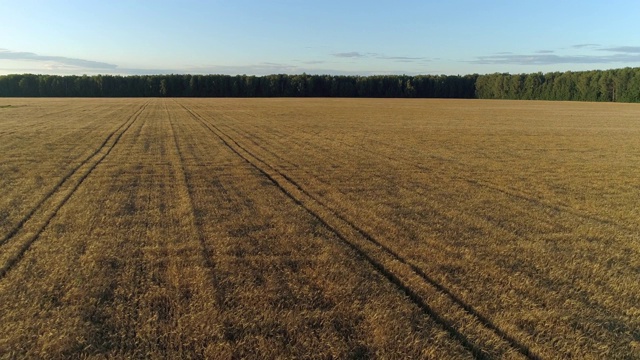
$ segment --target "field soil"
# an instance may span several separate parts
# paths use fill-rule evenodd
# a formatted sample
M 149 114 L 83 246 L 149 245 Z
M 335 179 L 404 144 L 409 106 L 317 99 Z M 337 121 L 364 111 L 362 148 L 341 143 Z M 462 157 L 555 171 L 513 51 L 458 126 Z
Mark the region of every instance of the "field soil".
M 0 100 L 0 358 L 272 358 L 591 359 L 640 358 L 640 106 L 631 104 L 460 100 L 371 99 L 11 99 Z

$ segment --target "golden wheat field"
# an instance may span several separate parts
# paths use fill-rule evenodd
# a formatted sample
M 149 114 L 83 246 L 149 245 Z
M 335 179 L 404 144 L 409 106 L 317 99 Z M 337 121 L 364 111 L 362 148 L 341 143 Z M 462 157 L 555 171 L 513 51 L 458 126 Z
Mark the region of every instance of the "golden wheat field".
M 461 100 L 323 99 L 4 99 L 0 101 L 0 358 L 176 358 L 461 359 L 484 358 L 525 359 L 640 359 L 640 105 L 627 104 Z

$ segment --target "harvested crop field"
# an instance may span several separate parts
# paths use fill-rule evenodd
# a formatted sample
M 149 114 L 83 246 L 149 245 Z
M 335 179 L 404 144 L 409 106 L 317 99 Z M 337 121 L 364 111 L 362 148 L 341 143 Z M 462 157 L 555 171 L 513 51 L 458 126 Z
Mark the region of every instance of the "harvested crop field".
M 640 106 L 629 104 L 461 100 L 318 99 L 12 99 L 0 99 L 0 355 L 7 358 L 122 357 L 131 358 L 523 358 L 640 358 Z

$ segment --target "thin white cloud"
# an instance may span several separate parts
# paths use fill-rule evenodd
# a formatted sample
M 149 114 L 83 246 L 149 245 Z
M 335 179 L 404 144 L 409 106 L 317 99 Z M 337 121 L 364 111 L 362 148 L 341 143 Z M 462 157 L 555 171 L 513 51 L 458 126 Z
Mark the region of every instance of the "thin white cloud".
M 97 69 L 112 70 L 117 68 L 117 65 L 101 62 L 83 59 L 58 56 L 41 55 L 29 52 L 16 52 L 5 49 L 0 49 L 0 60 L 29 61 L 43 62 L 48 63 L 48 66 L 54 68 L 58 68 L 63 66 L 90 69 Z
M 602 64 L 625 63 L 636 63 L 640 62 L 640 53 L 634 54 L 617 54 L 601 56 L 591 55 L 582 55 L 574 56 L 564 55 L 542 54 L 518 55 L 517 54 L 509 55 L 480 56 L 469 62 L 477 64 L 493 64 L 516 65 L 545 65 L 568 64 Z
M 312 61 L 300 61 L 303 63 L 309 65 L 322 64 L 326 63 L 326 61 L 316 60 Z
M 83 74 L 94 75 L 157 75 L 180 74 L 197 74 L 250 75 L 292 74 L 343 75 L 375 75 L 398 74 L 416 75 L 422 73 L 430 73 L 430 71 L 412 71 L 403 65 L 399 65 L 399 70 L 390 70 L 388 65 L 382 70 L 356 70 L 333 68 L 331 61 L 317 60 L 302 61 L 298 60 L 292 61 L 293 65 L 288 63 L 279 63 L 267 62 L 239 65 L 214 65 L 195 67 L 188 66 L 173 68 L 128 68 L 104 62 L 60 56 L 42 55 L 30 52 L 17 52 L 0 48 L 0 66 L 0 74 L 19 73 L 49 74 L 60 75 L 79 75 Z M 355 51 L 331 54 L 335 57 L 351 59 L 365 58 L 390 61 L 400 64 L 405 63 L 428 63 L 430 59 L 418 57 L 391 56 L 375 53 L 363 53 Z
M 599 49 L 601 51 L 617 52 L 622 53 L 640 53 L 640 46 L 618 46 L 620 47 L 615 47 Z
M 582 43 L 584 44 L 580 44 L 572 45 L 571 48 L 577 49 L 588 48 L 592 48 L 600 46 L 599 44 L 589 43 Z
M 276 74 L 285 74 L 294 75 L 304 73 L 318 75 L 359 75 L 363 76 L 372 75 L 399 74 L 413 75 L 418 73 L 403 71 L 390 71 L 386 70 L 382 71 L 369 70 L 365 71 L 340 70 L 328 68 L 317 68 L 285 64 L 267 63 L 256 64 L 233 66 L 211 66 L 186 69 L 178 73 L 199 74 L 217 74 L 234 75 L 241 74 L 262 76 Z
M 403 63 L 420 61 L 423 62 L 431 60 L 424 57 L 418 57 L 396 56 L 389 56 L 377 53 L 363 53 L 356 51 L 351 52 L 335 53 L 331 54 L 332 56 L 342 58 L 371 58 L 381 60 L 389 60 L 397 62 L 405 62 Z
M 393 60 L 403 62 L 426 61 L 429 59 L 422 57 L 415 57 L 395 56 L 379 56 L 376 58 L 386 60 Z
M 557 54 L 555 50 L 539 50 L 532 54 L 517 54 L 509 52 L 501 52 L 486 56 L 478 56 L 476 59 L 465 62 L 477 64 L 504 65 L 533 65 L 590 64 L 615 64 L 617 63 L 624 64 L 640 63 L 640 46 L 624 46 L 601 48 L 601 45 L 593 43 L 585 43 L 583 44 L 576 44 L 564 49 L 582 50 L 589 51 L 582 54 L 575 54 L 575 50 L 570 54 Z M 608 52 L 611 54 L 604 54 L 601 52 Z M 593 53 L 594 50 L 602 53 Z
M 360 58 L 367 57 L 367 55 L 359 52 L 354 52 L 348 52 L 336 53 L 330 54 L 336 57 L 345 58 Z

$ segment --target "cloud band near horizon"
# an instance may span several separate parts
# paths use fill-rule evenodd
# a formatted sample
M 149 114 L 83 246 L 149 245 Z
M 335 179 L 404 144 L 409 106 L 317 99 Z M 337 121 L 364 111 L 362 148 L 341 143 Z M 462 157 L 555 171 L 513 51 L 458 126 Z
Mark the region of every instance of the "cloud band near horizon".
M 53 62 L 62 65 L 91 69 L 98 69 L 113 70 L 117 68 L 117 65 L 96 61 L 74 58 L 59 56 L 40 55 L 32 52 L 16 52 L 5 49 L 0 49 L 0 60 L 7 60 Z
M 524 54 L 502 53 L 486 56 L 480 56 L 468 63 L 494 65 L 498 64 L 511 65 L 546 65 L 569 64 L 603 64 L 626 63 L 640 62 L 640 46 L 620 46 L 606 48 L 594 49 L 597 51 L 614 53 L 607 55 L 556 55 L 553 50 L 542 50 L 538 51 L 534 54 Z M 572 49 L 593 48 L 600 45 L 594 44 L 580 44 L 571 46 Z

